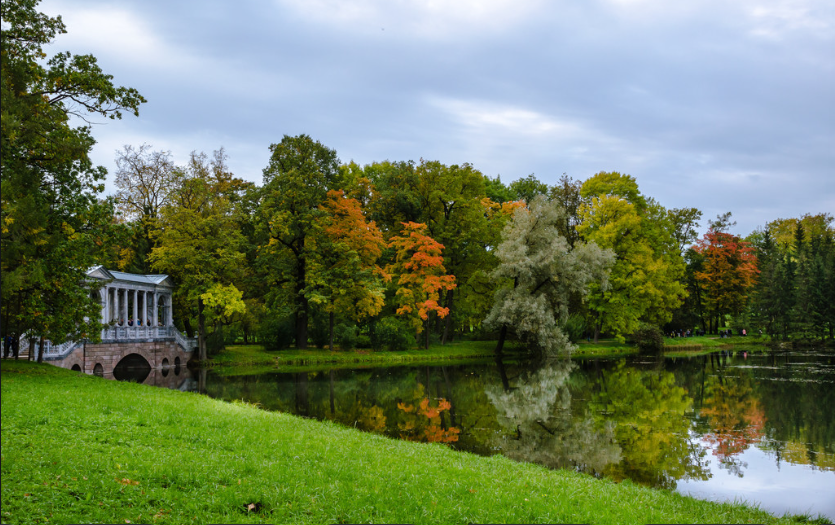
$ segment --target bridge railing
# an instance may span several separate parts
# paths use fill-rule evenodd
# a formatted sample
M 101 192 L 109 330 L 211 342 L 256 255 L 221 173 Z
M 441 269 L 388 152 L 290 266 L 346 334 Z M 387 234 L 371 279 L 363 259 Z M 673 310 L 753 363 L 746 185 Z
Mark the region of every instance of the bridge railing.
M 197 338 L 190 338 L 181 333 L 176 327 L 172 326 L 143 327 L 139 326 L 135 327 L 113 326 L 102 330 L 101 337 L 106 340 L 157 339 L 168 339 L 173 338 L 185 351 L 190 352 L 197 348 Z M 68 341 L 58 345 L 53 344 L 50 340 L 44 339 L 44 357 L 60 358 L 70 353 L 76 348 L 84 341 Z M 26 350 L 29 346 L 29 336 L 25 334 L 20 337 L 20 348 Z M 34 348 L 34 356 L 38 356 L 39 348 L 39 342 L 36 338 Z

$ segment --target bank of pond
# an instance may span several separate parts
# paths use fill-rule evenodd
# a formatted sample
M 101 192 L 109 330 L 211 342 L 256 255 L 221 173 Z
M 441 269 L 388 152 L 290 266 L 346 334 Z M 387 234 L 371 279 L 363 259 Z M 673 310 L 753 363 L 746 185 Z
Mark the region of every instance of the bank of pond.
M 419 523 L 514 522 L 584 522 L 589 523 L 833 521 L 835 511 L 835 354 L 825 350 L 773 351 L 752 348 L 673 357 L 633 355 L 625 357 L 543 361 L 526 359 L 447 361 L 393 366 L 287 367 L 235 374 L 223 369 L 145 371 L 132 380 L 169 387 L 162 390 L 80 376 L 44 365 L 3 363 L 3 501 L 4 523 L 32 522 L 30 512 L 82 521 L 80 511 L 95 511 L 99 521 L 206 522 L 406 522 Z M 752 509 L 734 502 L 745 501 L 771 514 Z M 193 391 L 207 396 L 177 393 L 173 390 Z

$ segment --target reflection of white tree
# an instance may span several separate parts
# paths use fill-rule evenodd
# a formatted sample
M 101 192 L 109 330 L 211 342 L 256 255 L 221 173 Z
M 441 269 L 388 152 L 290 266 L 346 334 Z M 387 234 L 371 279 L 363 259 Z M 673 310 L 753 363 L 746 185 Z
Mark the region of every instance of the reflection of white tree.
M 606 465 L 621 461 L 620 448 L 614 441 L 614 425 L 607 423 L 599 427 L 589 416 L 573 417 L 571 410 L 571 395 L 567 387 L 568 378 L 575 367 L 570 361 L 548 362 L 536 371 L 523 376 L 514 388 L 506 391 L 495 385 L 487 385 L 484 392 L 496 409 L 499 423 L 511 432 L 503 436 L 497 445 L 505 455 L 517 460 L 537 463 L 553 468 L 570 468 L 598 474 Z

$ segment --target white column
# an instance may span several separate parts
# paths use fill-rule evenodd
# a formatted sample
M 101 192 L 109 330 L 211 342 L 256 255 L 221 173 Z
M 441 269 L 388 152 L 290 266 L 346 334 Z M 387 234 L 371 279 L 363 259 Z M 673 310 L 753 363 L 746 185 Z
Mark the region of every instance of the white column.
M 138 290 L 133 290 L 133 309 L 132 307 L 133 312 L 134 326 L 137 326 L 138 320 L 138 310 L 137 306 L 138 300 Z
M 101 323 L 106 325 L 107 319 L 107 288 L 97 290 L 98 296 L 101 302 Z
M 167 295 L 166 298 L 166 303 L 168 307 L 167 316 L 167 326 L 173 326 L 173 303 L 171 299 L 171 295 Z
M 119 288 L 113 288 L 114 296 L 114 306 L 115 320 L 118 326 L 121 315 L 119 296 Z
M 158 325 L 159 320 L 158 318 L 159 298 L 159 294 L 156 292 L 153 293 L 152 317 L 152 326 L 156 328 Z

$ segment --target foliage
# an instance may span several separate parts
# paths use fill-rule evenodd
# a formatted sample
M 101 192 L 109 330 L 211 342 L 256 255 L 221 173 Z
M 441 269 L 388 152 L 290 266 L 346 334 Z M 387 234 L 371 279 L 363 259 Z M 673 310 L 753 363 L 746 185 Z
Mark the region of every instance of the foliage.
M 638 347 L 641 351 L 659 353 L 663 351 L 664 343 L 664 335 L 657 326 L 645 324 L 641 326 L 634 332 L 630 336 L 630 341 Z
M 686 292 L 680 280 L 684 273 L 684 264 L 666 210 L 653 200 L 642 196 L 634 177 L 613 172 L 601 172 L 584 182 L 581 191 L 582 196 L 589 200 L 580 207 L 582 221 L 577 230 L 585 240 L 614 251 L 616 259 L 608 281 L 608 287 L 593 286 L 590 295 L 589 309 L 595 332 L 595 340 L 601 331 L 612 334 L 620 340 L 637 329 L 640 322 L 663 324 L 671 319 L 671 312 L 679 306 Z
M 397 277 L 398 288 L 396 293 L 398 306 L 397 314 L 408 318 L 418 334 L 423 331 L 423 323 L 427 321 L 429 312 L 434 312 L 441 317 L 447 315 L 448 309 L 438 305 L 439 294 L 440 290 L 452 290 L 456 287 L 454 275 L 445 275 L 444 259 L 441 254 L 444 247 L 426 234 L 426 224 L 404 223 L 403 232 L 390 240 L 389 247 L 395 250 L 395 261 L 386 271 Z
M 101 325 L 99 299 L 96 294 L 91 295 L 85 272 L 94 265 L 103 248 L 98 243 L 109 238 L 111 203 L 97 201 L 97 195 L 102 192 L 106 169 L 92 165 L 89 154 L 94 142 L 89 125 L 74 127 L 70 124 L 71 115 L 84 120 L 91 116 L 121 118 L 122 110 L 138 115 L 138 106 L 146 100 L 134 89 L 114 86 L 111 76 L 103 73 L 93 56 L 59 52 L 48 58 L 44 48 L 66 31 L 60 16 L 53 18 L 36 11 L 37 0 L 3 1 L 0 13 L 3 23 L 0 54 L 2 65 L 2 131 L 0 141 L 0 175 L 2 181 L 0 223 L 0 268 L 2 276 L 2 322 L 4 331 L 17 337 L 27 332 L 34 336 L 43 336 L 57 343 L 77 337 L 97 338 Z
M 270 146 L 271 156 L 268 166 L 264 170 L 264 185 L 259 210 L 259 225 L 265 237 L 265 244 L 260 247 L 258 258 L 261 272 L 268 286 L 267 301 L 273 308 L 289 304 L 296 328 L 296 346 L 303 349 L 307 347 L 312 271 L 311 265 L 317 256 L 317 239 L 323 235 L 322 217 L 327 213 L 322 207 L 329 190 L 338 189 L 340 180 L 339 161 L 336 152 L 305 135 L 293 137 L 285 135 L 281 142 Z
M 372 338 L 372 346 L 376 349 L 385 348 L 390 351 L 403 351 L 414 347 L 416 343 L 413 331 L 409 329 L 409 324 L 400 319 L 393 317 L 385 317 L 376 323 Z
M 217 151 L 210 163 L 202 154 L 192 153 L 188 167 L 179 172 L 180 180 L 169 204 L 160 210 L 160 229 L 153 232 L 156 245 L 149 256 L 154 269 L 172 274 L 179 284 L 177 293 L 187 301 L 197 307 L 198 325 L 199 360 L 207 359 L 206 338 L 206 315 L 210 316 L 210 322 L 225 322 L 229 316 L 246 312 L 241 293 L 234 284 L 244 258 L 241 250 L 243 238 L 232 217 L 232 196 L 242 181 L 233 179 L 228 172 L 223 151 Z
M 554 354 L 569 346 L 568 339 L 559 327 L 568 320 L 571 293 L 584 295 L 592 282 L 605 282 L 607 270 L 612 264 L 613 256 L 611 252 L 599 249 L 594 243 L 579 243 L 574 249 L 556 232 L 565 212 L 557 204 L 540 195 L 526 207 L 518 209 L 504 231 L 503 240 L 495 252 L 500 262 L 491 278 L 508 284 L 497 292 L 493 307 L 485 321 L 486 326 L 505 331 L 512 329 L 519 338 L 549 354 Z M 500 352 L 503 338 L 496 351 Z
M 334 339 L 338 346 L 343 350 L 352 350 L 357 346 L 358 336 L 358 331 L 356 326 L 340 324 L 334 328 Z
M 754 283 L 758 272 L 756 256 L 753 247 L 736 236 L 711 228 L 697 244 L 695 249 L 704 257 L 704 271 L 696 272 L 695 276 L 703 291 L 705 308 L 709 315 L 720 317 L 726 314 L 736 315 L 742 312 L 746 305 L 749 291 Z

